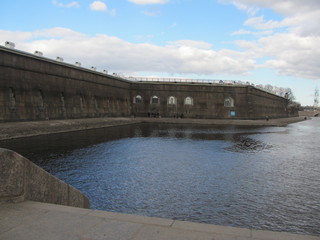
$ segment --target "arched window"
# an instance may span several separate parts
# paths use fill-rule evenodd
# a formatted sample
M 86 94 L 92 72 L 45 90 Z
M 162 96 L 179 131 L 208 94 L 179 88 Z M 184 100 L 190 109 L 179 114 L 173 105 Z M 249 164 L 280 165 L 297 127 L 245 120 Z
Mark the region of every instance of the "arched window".
M 63 109 L 65 109 L 65 97 L 63 92 L 61 92 L 60 95 L 60 99 L 62 106 Z
M 138 95 L 134 97 L 134 103 L 138 104 L 142 103 L 142 97 L 139 95 Z
M 234 107 L 234 101 L 230 96 L 228 99 L 227 97 L 224 101 L 224 107 Z
M 85 100 L 84 95 L 80 94 L 80 110 L 84 110 L 85 106 Z
M 9 89 L 9 97 L 10 109 L 15 109 L 16 105 L 16 99 L 14 90 L 11 86 Z
M 95 96 L 93 96 L 92 101 L 93 105 L 96 111 L 97 109 L 98 111 L 99 106 L 98 108 L 98 104 L 97 97 Z
M 184 101 L 184 105 L 193 105 L 193 98 L 189 97 L 186 97 Z
M 169 105 L 173 105 L 177 104 L 177 100 L 176 97 L 172 96 L 171 95 L 168 99 L 168 103 Z
M 38 103 L 40 108 L 44 108 L 44 95 L 42 90 L 40 90 L 42 89 L 38 90 Z
M 159 104 L 160 100 L 159 101 L 159 97 L 155 96 L 154 95 L 151 99 L 151 104 Z

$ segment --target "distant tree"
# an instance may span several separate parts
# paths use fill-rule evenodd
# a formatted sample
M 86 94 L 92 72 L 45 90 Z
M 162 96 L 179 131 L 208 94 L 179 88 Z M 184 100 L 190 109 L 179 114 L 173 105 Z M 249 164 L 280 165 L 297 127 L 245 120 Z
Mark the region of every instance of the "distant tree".
M 285 96 L 286 90 L 285 88 L 281 87 L 280 88 L 280 94 L 279 95 L 283 97 Z
M 294 102 L 295 98 L 296 99 L 291 89 L 292 88 L 286 88 L 285 90 L 286 94 L 285 92 L 285 98 L 287 98 L 288 99 L 290 103 Z
M 272 85 L 268 84 L 263 87 L 267 90 L 267 91 L 272 92 L 274 87 Z

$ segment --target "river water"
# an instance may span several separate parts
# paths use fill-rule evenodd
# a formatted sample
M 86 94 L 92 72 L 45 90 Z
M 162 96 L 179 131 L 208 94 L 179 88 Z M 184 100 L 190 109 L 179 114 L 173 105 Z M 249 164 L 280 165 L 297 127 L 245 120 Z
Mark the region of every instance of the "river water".
M 320 119 L 313 119 L 281 127 L 202 126 L 192 125 L 143 124 L 37 137 L 0 142 L 0 146 L 17 151 L 54 175 L 77 188 L 90 198 L 91 208 L 125 213 L 190 221 L 267 230 L 284 231 L 316 235 L 320 235 Z

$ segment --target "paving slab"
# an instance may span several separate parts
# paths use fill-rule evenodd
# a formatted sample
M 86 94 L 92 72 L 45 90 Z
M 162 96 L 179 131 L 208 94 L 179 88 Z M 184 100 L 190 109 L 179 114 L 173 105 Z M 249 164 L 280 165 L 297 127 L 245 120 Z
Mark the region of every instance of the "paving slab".
M 213 235 L 213 234 L 202 232 L 196 232 L 185 230 L 176 229 L 167 227 L 152 226 L 148 226 L 148 225 L 143 227 L 139 233 L 132 239 L 135 240 L 145 239 L 160 240 L 191 240 L 195 239 L 204 240 L 210 240 L 215 239 Z
M 251 231 L 250 229 L 234 227 L 222 226 L 213 225 L 209 224 L 202 224 L 190 222 L 180 221 L 175 221 L 172 227 L 175 228 L 183 230 L 190 230 L 200 232 L 205 232 L 219 234 L 225 234 L 239 236 L 246 237 L 250 237 L 251 235 Z
M 105 239 L 112 240 L 123 240 L 132 239 L 139 231 L 143 226 L 142 224 L 128 222 L 111 220 L 107 219 L 109 220 L 104 221 L 93 227 L 88 231 L 84 234 L 82 235 L 82 239 L 88 239 L 101 240 Z
M 22 206 L 14 204 L 1 204 L 0 207 L 0 233 L 2 233 L 6 232 L 23 224 L 27 222 L 31 222 L 35 219 L 49 211 L 42 209 L 34 209 L 26 208 Z
M 126 214 L 121 213 L 109 212 L 96 210 L 89 213 L 90 216 L 94 216 L 101 217 L 109 219 L 117 220 L 121 221 L 132 222 L 143 224 L 153 225 L 157 225 L 169 227 L 174 223 L 174 220 L 159 218 L 142 216 Z
M 90 213 L 94 211 L 95 210 L 85 208 L 71 207 L 63 205 L 51 204 L 41 202 L 29 201 L 25 201 L 22 206 L 26 209 L 30 208 L 33 209 L 39 209 L 47 211 L 51 211 L 66 212 L 70 213 L 81 214 L 85 215 Z
M 86 209 L 43 203 L 28 201 L 18 203 L 0 203 L 0 240 L 67 240 L 154 240 L 240 240 L 320 240 L 320 236 L 314 236 L 277 232 L 247 229 L 243 228 L 230 227 L 207 224 L 195 223 L 148 217 Z

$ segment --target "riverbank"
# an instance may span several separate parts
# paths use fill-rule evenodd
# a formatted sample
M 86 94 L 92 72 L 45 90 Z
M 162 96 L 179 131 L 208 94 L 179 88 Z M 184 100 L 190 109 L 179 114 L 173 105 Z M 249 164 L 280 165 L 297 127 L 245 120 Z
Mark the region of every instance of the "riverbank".
M 214 125 L 227 125 L 248 126 L 285 126 L 289 124 L 297 122 L 304 121 L 304 117 L 293 117 L 291 118 L 281 118 L 277 119 L 261 120 L 245 120 L 223 119 L 201 119 L 167 118 L 146 118 L 142 119 L 142 122 L 153 123 L 157 123 L 178 124 L 193 124 Z
M 191 124 L 214 125 L 227 125 L 260 126 L 283 126 L 304 120 L 304 117 L 294 117 L 292 118 L 287 118 L 264 120 L 243 120 L 221 119 L 203 119 L 171 118 L 96 118 L 78 119 L 56 120 L 40 121 L 18 122 L 12 122 L 0 123 L 0 140 L 34 136 L 41 135 L 77 131 L 109 127 L 143 123 L 154 123 L 177 124 Z

